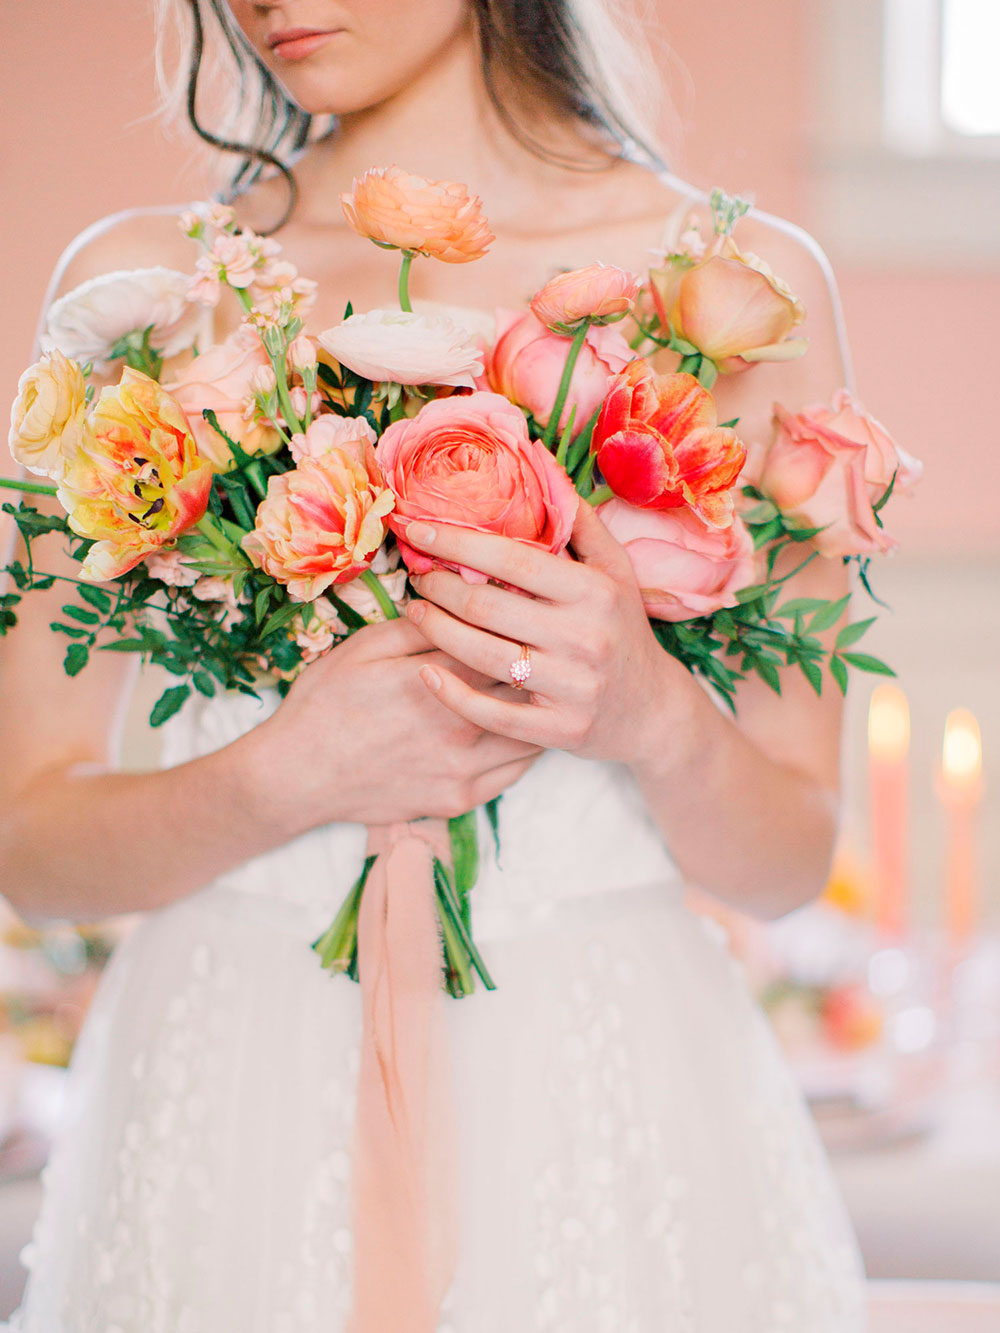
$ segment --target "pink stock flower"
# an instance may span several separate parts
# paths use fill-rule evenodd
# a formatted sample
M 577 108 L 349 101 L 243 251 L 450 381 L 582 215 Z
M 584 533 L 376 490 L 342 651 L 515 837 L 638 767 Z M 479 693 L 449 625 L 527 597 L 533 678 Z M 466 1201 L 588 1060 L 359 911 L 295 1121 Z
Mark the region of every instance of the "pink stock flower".
M 254 564 L 285 586 L 294 600 L 311 602 L 332 585 L 351 581 L 369 567 L 384 539 L 387 518 L 393 506 L 393 495 L 382 476 L 370 444 L 360 442 L 334 449 L 320 457 L 305 457 L 293 470 L 270 478 L 266 497 L 257 510 L 255 529 L 241 543 Z
M 689 506 L 711 527 L 728 528 L 734 513 L 733 491 L 747 455 L 733 428 L 718 426 L 716 406 L 711 394 L 690 374 L 656 375 L 643 359 L 632 361 L 611 383 L 592 436 L 592 447 L 605 480 L 618 497 L 642 508 L 664 510 Z
M 758 486 L 785 515 L 809 527 L 823 528 L 813 540 L 822 554 L 833 557 L 893 550 L 897 542 L 878 524 L 873 507 L 884 494 L 895 474 L 894 494 L 908 492 L 920 478 L 923 466 L 898 446 L 885 429 L 858 404 L 845 389 L 836 394 L 831 407 L 814 407 L 795 415 L 779 405 L 775 406 L 776 435 L 764 460 Z
M 172 587 L 191 587 L 200 581 L 199 571 L 195 570 L 178 550 L 158 550 L 146 558 L 145 563 L 148 576 Z
M 354 180 L 351 192 L 341 196 L 342 207 L 348 222 L 357 233 L 381 244 L 418 253 L 452 263 L 464 263 L 480 258 L 495 238 L 481 212 L 483 202 L 463 185 L 448 181 L 434 181 L 407 173 L 397 166 L 373 168 Z
M 377 457 L 397 502 L 389 522 L 409 570 L 423 574 L 440 563 L 407 544 L 406 533 L 410 521 L 425 520 L 500 534 L 557 554 L 568 544 L 577 508 L 577 494 L 567 474 L 541 442 L 530 440 L 524 415 L 506 399 L 493 393 L 479 392 L 429 402 L 413 419 L 402 419 L 389 426 L 379 441 Z M 486 576 L 476 570 L 446 564 L 471 582 L 486 582 Z
M 183 369 L 168 388 L 184 411 L 200 452 L 218 472 L 229 470 L 234 464 L 230 449 L 225 441 L 203 416 L 205 409 L 214 410 L 221 428 L 250 455 L 274 453 L 281 446 L 281 436 L 268 422 L 246 420 L 245 404 L 254 392 L 254 386 L 262 383 L 270 364 L 259 335 L 253 328 L 243 325 L 225 340 L 196 357 Z
M 569 332 L 587 318 L 596 323 L 609 323 L 622 318 L 632 307 L 639 292 L 639 280 L 634 274 L 615 266 L 595 263 L 580 269 L 559 274 L 548 282 L 531 300 L 531 310 L 539 321 L 554 332 Z
M 375 444 L 377 436 L 367 419 L 360 417 L 345 417 L 332 414 L 325 414 L 315 419 L 304 433 L 297 433 L 291 438 L 290 451 L 297 464 L 307 457 L 319 458 L 339 448 L 360 444 Z
M 659 512 L 635 507 L 615 498 L 596 510 L 613 536 L 627 549 L 648 616 L 673 623 L 708 615 L 721 608 L 736 606 L 737 592 L 755 582 L 754 540 L 738 516 L 727 529 L 708 527 L 691 509 L 682 508 Z
M 250 241 L 245 234 L 235 234 L 221 233 L 214 238 L 209 255 L 221 271 L 220 275 L 230 287 L 247 288 L 253 283 L 260 256 L 255 253 Z
M 566 337 L 550 332 L 533 313 L 498 310 L 497 315 L 497 339 L 487 362 L 486 379 L 490 387 L 530 412 L 540 427 L 546 426 L 554 404 L 570 345 Z M 611 376 L 625 367 L 635 354 L 617 329 L 597 326 L 588 331 L 574 369 L 565 405 L 558 424 L 561 431 L 575 406 L 574 428 L 580 430 L 603 400 Z

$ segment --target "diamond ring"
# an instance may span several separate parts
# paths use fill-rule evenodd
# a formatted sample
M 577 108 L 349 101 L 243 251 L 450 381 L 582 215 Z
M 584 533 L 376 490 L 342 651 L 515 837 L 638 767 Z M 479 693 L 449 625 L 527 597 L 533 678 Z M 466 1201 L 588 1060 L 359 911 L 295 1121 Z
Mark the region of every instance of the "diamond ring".
M 522 644 L 520 654 L 510 665 L 509 672 L 514 688 L 522 689 L 530 678 L 532 669 L 530 649 L 527 645 Z

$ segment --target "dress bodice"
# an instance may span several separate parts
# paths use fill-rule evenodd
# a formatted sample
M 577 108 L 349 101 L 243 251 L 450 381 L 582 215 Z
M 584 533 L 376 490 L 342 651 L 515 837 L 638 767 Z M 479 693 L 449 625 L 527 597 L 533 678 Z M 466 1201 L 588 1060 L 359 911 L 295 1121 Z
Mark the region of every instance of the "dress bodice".
M 484 812 L 480 811 L 481 872 L 473 895 L 473 918 L 477 939 L 506 937 L 544 921 L 558 904 L 571 900 L 595 899 L 609 892 L 661 885 L 665 893 L 681 896 L 681 880 L 630 771 L 624 765 L 581 759 L 562 751 L 548 751 L 503 795 L 499 809 L 500 857 L 495 856 L 492 834 Z M 215 886 L 263 897 L 305 914 L 316 931 L 322 930 L 361 869 L 367 832 L 360 824 L 340 823 L 323 826 L 222 876 Z M 163 763 L 171 765 L 212 752 L 237 739 L 272 713 L 279 703 L 275 689 L 261 688 L 261 701 L 234 692 L 211 699 L 196 697 L 165 728 Z

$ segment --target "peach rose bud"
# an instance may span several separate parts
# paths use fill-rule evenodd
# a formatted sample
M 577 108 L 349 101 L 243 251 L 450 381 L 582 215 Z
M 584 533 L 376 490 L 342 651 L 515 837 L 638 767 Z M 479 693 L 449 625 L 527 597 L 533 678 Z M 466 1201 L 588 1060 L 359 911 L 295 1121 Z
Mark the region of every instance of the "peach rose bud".
M 633 306 L 639 291 L 639 280 L 634 274 L 615 266 L 595 263 L 583 268 L 560 274 L 551 279 L 533 298 L 529 306 L 536 317 L 553 332 L 565 334 L 574 332 L 585 319 L 597 324 L 606 324 L 622 319 Z
M 313 601 L 332 585 L 350 581 L 369 568 L 386 535 L 386 520 L 394 505 L 393 492 L 386 486 L 370 443 L 358 442 L 333 449 L 319 457 L 304 457 L 293 470 L 270 478 L 266 497 L 257 510 L 255 529 L 244 538 L 242 546 L 254 564 L 286 587 L 294 601 Z
M 453 263 L 465 263 L 482 257 L 495 238 L 482 214 L 482 202 L 463 185 L 448 181 L 434 181 L 408 173 L 394 165 L 387 168 L 373 168 L 354 180 L 351 192 L 340 196 L 346 220 L 357 233 L 385 247 L 396 248 Z

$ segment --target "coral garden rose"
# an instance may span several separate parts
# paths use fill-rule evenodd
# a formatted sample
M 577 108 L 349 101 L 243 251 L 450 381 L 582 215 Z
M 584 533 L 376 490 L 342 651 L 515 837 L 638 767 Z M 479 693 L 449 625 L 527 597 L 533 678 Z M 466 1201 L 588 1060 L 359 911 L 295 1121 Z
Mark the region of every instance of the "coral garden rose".
M 91 362 L 98 374 L 108 369 L 113 347 L 124 337 L 149 330 L 148 343 L 166 360 L 192 348 L 203 332 L 205 313 L 187 299 L 191 276 L 162 267 L 117 272 L 95 276 L 55 301 L 48 311 L 42 341 L 43 349 L 56 348 L 82 363 Z
M 266 497 L 258 508 L 254 530 L 241 543 L 253 563 L 286 587 L 294 601 L 312 601 L 332 585 L 352 580 L 368 568 L 385 537 L 386 521 L 395 500 L 384 482 L 371 445 L 363 440 L 332 449 L 319 457 L 306 457 L 292 470 L 270 478 Z
M 250 455 L 274 453 L 281 445 L 281 436 L 267 421 L 247 420 L 245 408 L 254 391 L 258 373 L 270 368 L 269 359 L 258 332 L 248 325 L 243 325 L 225 340 L 195 357 L 167 387 L 185 412 L 200 452 L 217 471 L 227 471 L 235 464 L 227 443 L 202 415 L 209 408 L 216 413 L 220 427 Z
M 82 578 L 92 581 L 106 581 L 125 573 L 199 521 L 206 511 L 213 474 L 210 465 L 200 456 L 185 417 L 176 401 L 151 378 L 126 366 L 119 385 L 104 388 L 84 428 L 80 443 L 61 479 L 59 494 L 73 532 L 96 543 L 83 560 Z
M 728 527 L 734 512 L 733 490 L 747 454 L 734 429 L 718 426 L 714 397 L 689 374 L 658 375 L 641 359 L 632 362 L 613 380 L 603 404 L 592 436 L 592 446 L 605 481 L 619 498 L 639 507 L 664 511 L 688 505 L 705 522 L 714 527 Z
M 691 509 L 683 508 L 666 511 L 642 510 L 615 498 L 596 510 L 612 535 L 627 549 L 648 616 L 673 623 L 711 614 L 720 608 L 736 606 L 737 592 L 755 581 L 754 545 L 751 535 L 738 516 L 727 529 L 708 527 Z
M 431 384 L 471 388 L 483 370 L 483 354 L 474 335 L 447 316 L 379 309 L 352 315 L 339 324 L 317 335 L 320 346 L 341 365 L 371 381 L 415 385 Z
M 635 275 L 616 266 L 595 263 L 583 268 L 559 274 L 548 282 L 532 299 L 530 306 L 537 319 L 555 333 L 571 331 L 587 318 L 597 323 L 608 323 L 623 318 L 633 306 L 639 290 L 639 280 Z
M 568 337 L 550 332 L 533 313 L 498 310 L 496 324 L 497 338 L 487 362 L 486 379 L 489 386 L 528 411 L 542 428 L 548 424 L 570 348 Z M 562 431 L 575 407 L 574 425 L 580 430 L 600 404 L 606 393 L 611 376 L 625 367 L 635 354 L 616 328 L 597 326 L 588 330 L 574 369 L 567 398 L 558 425 Z
M 430 402 L 414 417 L 391 424 L 380 439 L 376 455 L 397 502 L 389 521 L 409 570 L 424 574 L 438 563 L 405 541 L 410 521 L 425 520 L 504 535 L 557 554 L 566 548 L 577 509 L 577 493 L 564 469 L 541 443 L 530 439 L 524 415 L 504 397 L 484 391 Z M 471 582 L 485 582 L 485 574 L 468 568 L 449 565 Z
M 304 433 L 298 433 L 291 438 L 290 452 L 297 463 L 306 457 L 321 457 L 337 448 L 359 443 L 375 444 L 377 436 L 366 418 L 325 414 L 313 420 Z
M 434 181 L 408 173 L 394 165 L 387 168 L 373 168 L 354 180 L 351 192 L 341 196 L 342 207 L 348 222 L 357 233 L 383 245 L 421 254 L 451 263 L 465 263 L 482 257 L 495 238 L 482 214 L 482 202 L 463 185 L 448 181 Z
M 68 458 L 79 444 L 85 416 L 86 381 L 79 365 L 58 350 L 52 350 L 20 376 L 17 395 L 11 409 L 11 424 L 7 443 L 12 457 L 30 472 L 59 479 Z
M 898 446 L 882 425 L 864 411 L 845 389 L 836 394 L 831 407 L 814 407 L 794 415 L 778 404 L 775 411 L 776 433 L 760 472 L 759 487 L 786 516 L 821 530 L 814 539 L 819 552 L 832 557 L 889 551 L 897 544 L 877 522 L 874 507 L 895 477 L 893 493 L 906 493 L 920 478 L 923 466 Z
M 699 258 L 683 253 L 668 255 L 663 266 L 650 272 L 650 289 L 661 323 L 710 358 L 722 373 L 744 370 L 754 362 L 790 360 L 806 352 L 806 340 L 789 336 L 805 319 L 805 308 L 788 287 L 757 255 L 742 253 L 730 235 L 718 235 Z

